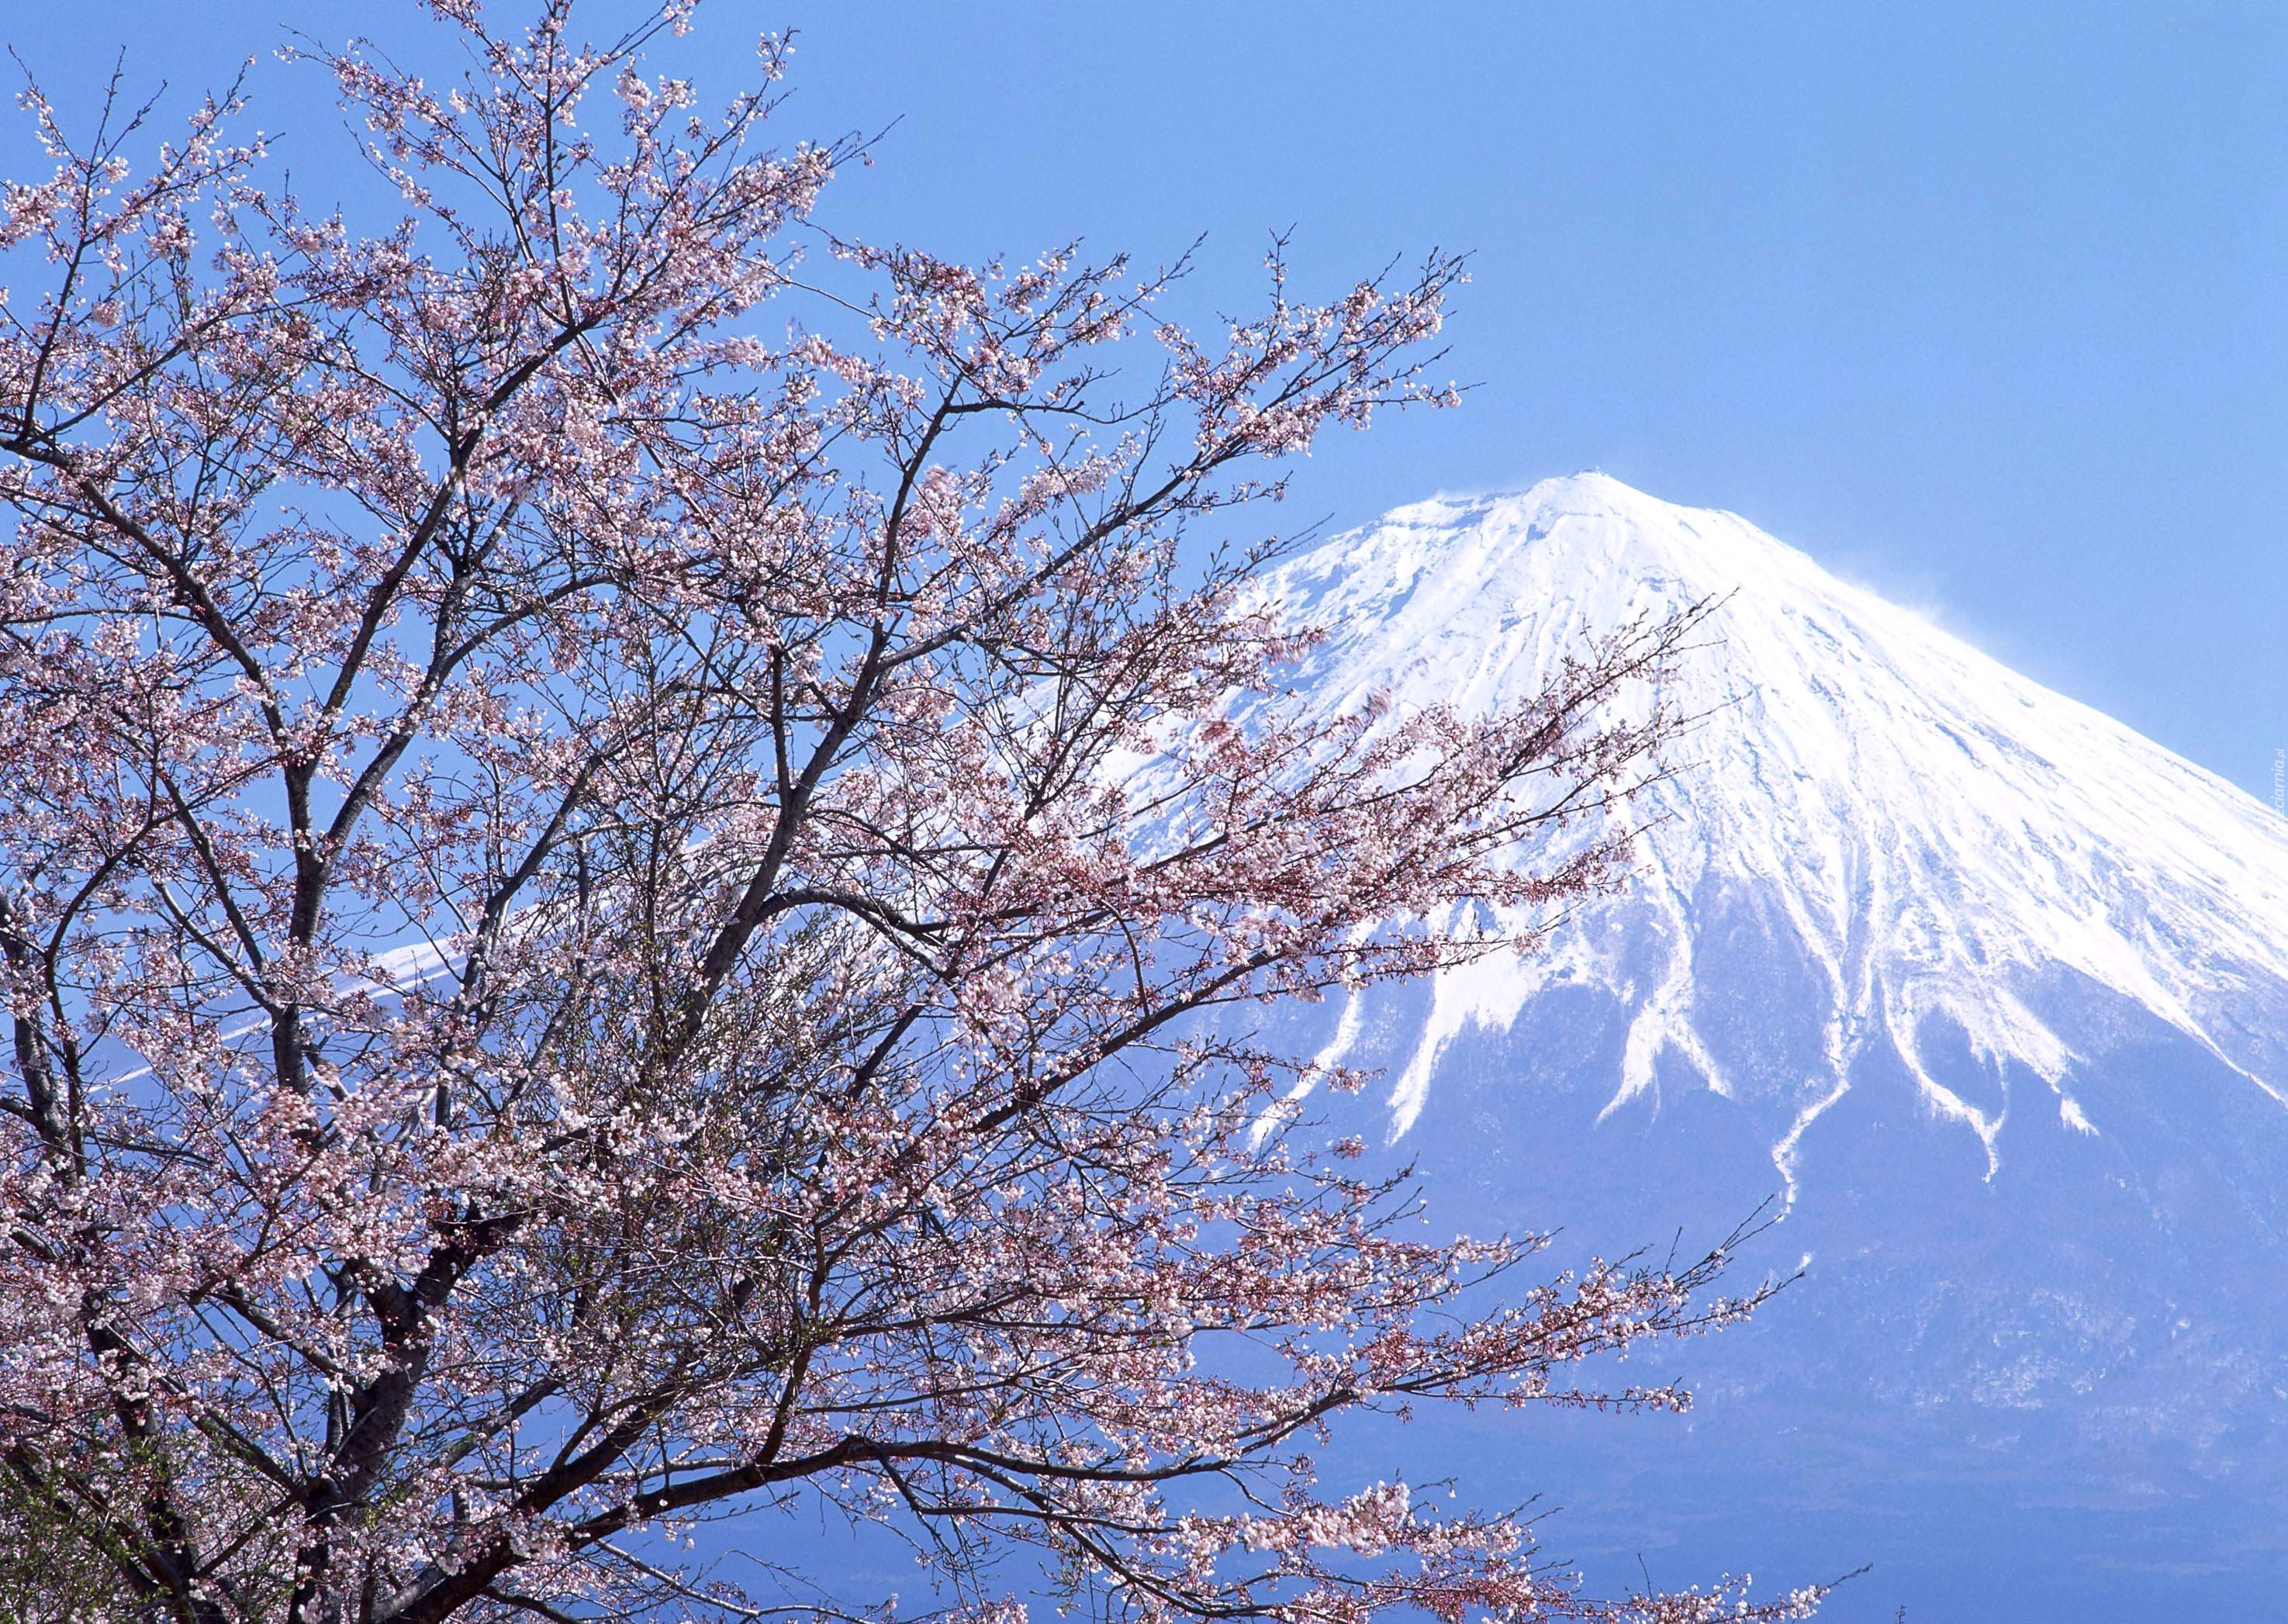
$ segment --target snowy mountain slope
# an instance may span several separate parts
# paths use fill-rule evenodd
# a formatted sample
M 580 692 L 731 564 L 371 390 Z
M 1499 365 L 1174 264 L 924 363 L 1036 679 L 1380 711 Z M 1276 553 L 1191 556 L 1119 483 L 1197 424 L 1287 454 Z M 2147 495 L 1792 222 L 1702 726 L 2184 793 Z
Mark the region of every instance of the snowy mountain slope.
M 2288 1114 L 2288 820 L 2102 715 L 2030 682 L 1919 618 L 1836 577 L 1736 516 L 1667 505 L 1600 474 L 1548 480 L 1521 495 L 1417 503 L 1294 559 L 1269 584 L 1275 596 L 1333 629 L 1304 679 L 1330 706 L 1354 702 L 1373 688 L 1476 707 L 1521 695 L 1582 632 L 1719 598 L 1712 641 L 1685 660 L 1669 699 L 1700 722 L 1671 756 L 1674 773 L 1639 808 L 1660 819 L 1642 841 L 1638 879 L 1625 898 L 1593 910 L 1541 959 L 1489 961 L 1441 978 L 1393 1071 L 1388 1132 L 1403 1136 L 1432 1105 L 1442 1058 L 1464 1032 L 1508 1029 L 1534 999 L 1560 986 L 1601 987 L 1626 1011 L 1626 1038 L 1606 1112 L 1646 1094 L 1672 1062 L 1720 1096 L 1751 1104 L 1791 1196 L 1802 1178 L 1805 1133 L 1844 1097 L 1878 1047 L 1905 1071 L 1929 1121 L 1974 1135 L 1989 1177 L 2005 1164 L 2005 1122 L 2035 1110 L 2085 1137 L 2114 1127 L 2076 1088 L 2117 1018 L 2088 1019 L 2090 993 L 2150 1017 Z M 1742 920 L 1811 980 L 1757 1018 L 1780 1033 L 1745 1055 L 1718 1031 L 1750 992 L 1725 983 Z M 1362 1026 L 1351 1010 L 1328 1051 L 1343 1054 Z

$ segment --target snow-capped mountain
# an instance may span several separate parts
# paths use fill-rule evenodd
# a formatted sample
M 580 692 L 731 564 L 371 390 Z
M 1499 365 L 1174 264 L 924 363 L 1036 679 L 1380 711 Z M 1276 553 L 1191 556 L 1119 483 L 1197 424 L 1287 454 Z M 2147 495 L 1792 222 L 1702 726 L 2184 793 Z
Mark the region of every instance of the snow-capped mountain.
M 1410 505 L 1294 561 L 1272 590 L 1336 630 L 1317 658 L 1320 693 L 1340 704 L 1386 685 L 1401 697 L 1489 707 L 1530 694 L 1543 672 L 1585 632 L 1721 598 L 1708 643 L 1683 662 L 1668 698 L 1697 724 L 1673 749 L 1675 774 L 1647 796 L 1655 819 L 1626 907 L 1658 941 L 1650 970 L 1597 919 L 1539 963 L 1488 962 L 1441 979 L 1424 1033 L 1390 1094 L 1394 1132 L 1404 1133 L 1423 1112 L 1442 1050 L 1464 1026 L 1504 1026 L 1551 981 L 1581 979 L 1609 989 L 1631 1011 L 1626 1049 L 1609 1110 L 1654 1086 L 1656 1059 L 1672 1051 L 1719 1095 L 1779 1095 L 1795 1107 L 1771 1153 L 1791 1182 L 1804 1130 L 1840 1097 L 1870 1043 L 1891 1044 L 1935 1117 L 1974 1133 L 1994 1172 L 2009 1113 L 2046 1108 L 2082 1134 L 2103 1133 L 2072 1089 L 2088 1040 L 2037 1005 L 2042 982 L 2068 974 L 2133 1001 L 2276 1101 L 2288 1102 L 2288 1029 L 2249 1024 L 2250 990 L 2288 988 L 2288 822 L 2236 788 L 2088 708 L 2030 682 L 1912 614 L 1843 582 L 1735 515 L 1670 506 L 1597 473 L 1546 481 L 1523 495 Z M 1816 1048 L 1792 1068 L 1723 1054 L 1705 997 L 1711 918 L 1730 902 L 1751 909 L 1761 929 L 1804 955 L 1823 991 Z M 2003 1088 L 2001 1103 L 1964 1097 L 1925 1056 L 1932 1026 L 1950 1026 Z M 2008 1097 L 2013 1065 L 2040 1080 L 2046 1098 Z
M 1696 722 L 1634 812 L 1652 820 L 1625 892 L 1586 908 L 1535 959 L 1502 958 L 1294 1018 L 1296 1040 L 1387 1080 L 1362 1103 L 1311 1102 L 1330 1115 L 1371 1108 L 1381 1136 L 1466 1223 L 1567 1228 L 1602 1249 L 1720 1227 L 1775 1193 L 1786 1210 L 1760 1262 L 1809 1269 L 1751 1332 L 1678 1357 L 1703 1388 L 1703 1417 L 1798 1488 L 1807 1473 L 1863 1509 L 1902 1475 L 1941 1485 L 2002 1470 L 2038 1501 L 2092 1495 L 2154 1507 L 2210 1505 L 2213 1490 L 2274 1493 L 2288 1447 L 2288 819 L 2124 726 L 2024 677 L 1729 514 L 1675 507 L 1591 473 L 1513 495 L 1410 505 L 1290 561 L 1267 590 L 1331 630 L 1302 679 L 1330 707 L 1386 686 L 1400 699 L 1488 706 L 1524 696 L 1583 635 L 1714 598 L 1722 602 L 1666 695 Z M 2170 1546 L 2171 1573 L 2210 1558 Z M 1879 1440 L 1847 1459 L 1841 1438 Z

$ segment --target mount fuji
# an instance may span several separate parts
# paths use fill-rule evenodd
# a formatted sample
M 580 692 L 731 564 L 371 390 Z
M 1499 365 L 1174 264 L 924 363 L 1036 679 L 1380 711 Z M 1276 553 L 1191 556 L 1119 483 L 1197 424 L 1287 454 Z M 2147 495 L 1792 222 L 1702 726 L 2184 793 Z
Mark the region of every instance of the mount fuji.
M 2124 726 L 2024 677 L 1729 514 L 1672 506 L 1593 473 L 1505 495 L 1415 503 L 1288 561 L 1265 590 L 1330 630 L 1300 676 L 1315 701 L 1343 708 L 1377 689 L 1474 709 L 1522 697 L 1585 635 L 1714 600 L 1708 633 L 1679 663 L 1664 698 L 1692 721 L 1629 813 L 1645 823 L 1629 883 L 1565 920 L 1545 950 L 1279 1016 L 1299 1045 L 1385 1079 L 1361 1099 L 1307 1102 L 1420 1168 L 1435 1208 L 1463 1227 L 1565 1228 L 1582 1250 L 1714 1239 L 1769 1197 L 1781 1214 L 1747 1264 L 1802 1273 L 1747 1330 L 1659 1353 L 1701 1396 L 1684 1430 L 1478 1427 L 1475 1446 L 1571 1460 L 1566 1535 L 1589 1552 L 1767 1549 L 1778 1564 L 1879 1562 L 1859 1606 L 1911 1600 L 1947 1619 L 2125 1616 L 2201 1598 L 2239 1608 L 2288 1584 L 2288 820 Z

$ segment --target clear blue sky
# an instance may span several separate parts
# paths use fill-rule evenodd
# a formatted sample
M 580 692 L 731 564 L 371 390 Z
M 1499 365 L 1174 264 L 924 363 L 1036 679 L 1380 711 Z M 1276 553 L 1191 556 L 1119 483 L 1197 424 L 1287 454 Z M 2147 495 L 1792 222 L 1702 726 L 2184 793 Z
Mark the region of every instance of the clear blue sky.
M 1326 288 L 1393 253 L 1438 244 L 1475 250 L 1476 279 L 1450 331 L 1455 375 L 1482 384 L 1464 410 L 1326 441 L 1302 489 L 1307 505 L 1347 524 L 1436 490 L 1492 489 L 1595 465 L 1667 499 L 1733 508 L 1843 572 L 1916 605 L 2027 673 L 2108 711 L 2269 800 L 2275 749 L 2288 748 L 2288 6 L 2273 0 L 2011 0 L 2011 4 L 882 4 L 717 0 L 702 9 L 703 61 L 741 64 L 758 27 L 802 29 L 787 136 L 902 124 L 826 205 L 836 225 L 963 253 L 1029 253 L 1070 235 L 1157 257 L 1208 231 L 1200 305 L 1243 304 L 1267 227 L 1293 226 L 1305 283 Z M 254 0 L 82 0 L 0 13 L 0 28 L 60 91 L 89 82 L 124 42 L 132 76 L 203 87 L 290 20 L 332 36 L 356 23 L 407 41 L 410 6 Z M 266 65 L 265 114 L 313 194 L 342 148 L 318 84 Z

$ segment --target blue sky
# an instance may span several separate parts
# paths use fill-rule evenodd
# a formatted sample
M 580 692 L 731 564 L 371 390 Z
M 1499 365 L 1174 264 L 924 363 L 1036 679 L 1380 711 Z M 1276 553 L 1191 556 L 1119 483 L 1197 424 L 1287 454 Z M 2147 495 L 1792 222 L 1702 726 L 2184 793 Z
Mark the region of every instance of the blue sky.
M 786 136 L 896 125 L 870 168 L 838 182 L 825 211 L 838 226 L 967 254 L 1029 253 L 1070 236 L 1156 258 L 1208 232 L 1196 309 L 1243 305 L 1268 228 L 1291 226 L 1307 289 L 1433 244 L 1474 250 L 1476 277 L 1450 329 L 1453 374 L 1481 384 L 1464 409 L 1325 441 L 1300 489 L 1306 506 L 1346 525 L 1434 491 L 1498 488 L 1593 465 L 1671 500 L 1727 507 L 2270 800 L 2275 750 L 2288 748 L 2288 8 L 2268 0 L 2013 0 L 2013 4 L 840 4 L 714 0 L 702 10 L 702 74 L 742 64 L 757 28 L 800 29 Z M 65 10 L 12 10 L 4 32 L 60 92 L 89 85 L 125 43 L 131 78 L 200 88 L 275 40 L 281 18 L 335 37 L 356 24 L 408 41 L 410 5 L 83 0 Z M 267 65 L 257 80 L 305 190 L 318 193 L 343 141 L 313 77 Z

